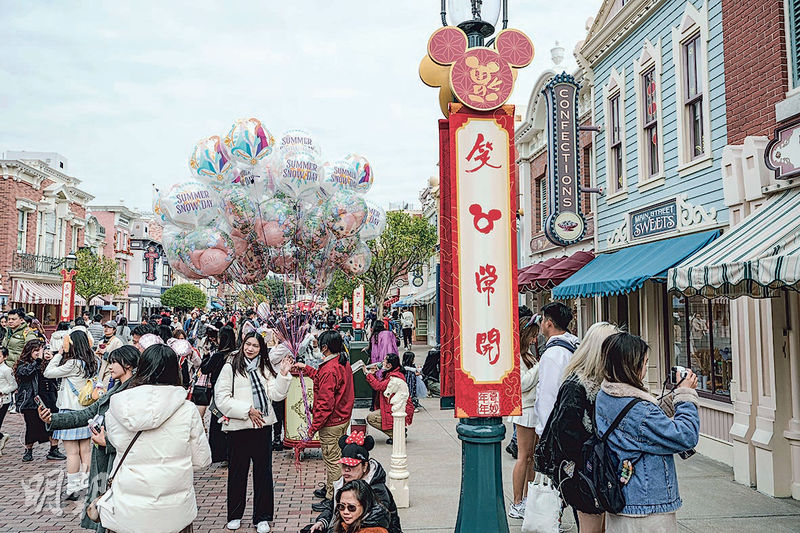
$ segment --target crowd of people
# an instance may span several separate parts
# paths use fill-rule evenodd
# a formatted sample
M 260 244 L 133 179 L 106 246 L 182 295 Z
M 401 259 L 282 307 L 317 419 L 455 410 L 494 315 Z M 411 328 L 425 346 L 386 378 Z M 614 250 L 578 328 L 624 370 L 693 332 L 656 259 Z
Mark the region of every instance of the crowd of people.
M 573 318 L 570 308 L 555 301 L 543 306 L 539 315 L 524 306 L 520 310 L 522 415 L 510 418 L 515 428 L 513 440 L 506 449 L 516 458 L 513 474 L 513 498 L 508 511 L 509 518 L 523 519 L 527 511 L 526 491 L 537 471 L 551 479 L 565 505 L 571 506 L 580 533 L 619 532 L 678 532 L 676 512 L 681 505 L 674 456 L 688 457 L 699 440 L 697 378 L 689 368 L 672 376 L 670 390 L 656 399 L 644 384 L 648 366 L 648 345 L 643 339 L 606 322 L 594 323 L 580 340 L 568 330 Z
M 361 432 L 349 432 L 354 402 L 353 372 L 344 340 L 334 317 L 318 313 L 301 315 L 306 337 L 294 352 L 278 332 L 275 322 L 289 317 L 278 314 L 261 321 L 253 310 L 233 314 L 192 312 L 183 317 L 167 313 L 151 316 L 130 328 L 123 316 L 110 319 L 86 314 L 59 325 L 49 337 L 23 309 L 14 309 L 5 316 L 0 354 L 0 427 L 10 408 L 21 414 L 25 424 L 23 461 L 34 461 L 34 444 L 49 444 L 46 460 L 65 461 L 67 499 L 86 499 L 81 526 L 98 531 L 125 532 L 155 531 L 176 532 L 190 531 L 198 511 L 194 488 L 194 472 L 215 463 L 227 470 L 226 530 L 240 529 L 248 501 L 252 498 L 252 523 L 259 533 L 269 532 L 276 508 L 272 468 L 272 451 L 283 449 L 283 422 L 292 374 L 302 373 L 313 381 L 313 398 L 307 435 L 319 441 L 327 473 L 313 509 L 321 514 L 305 531 L 401 533 L 396 506 L 385 484 L 385 469 L 369 455 L 375 439 Z M 377 379 L 374 366 L 367 369 L 370 384 L 381 392 L 390 378 L 407 379 L 395 350 L 377 361 L 385 374 Z M 384 421 L 381 431 L 391 430 L 391 415 L 382 395 L 376 416 Z M 0 432 L 0 455 L 9 437 Z M 252 464 L 252 495 L 246 493 Z M 407 408 L 411 416 L 415 406 L 409 398 Z

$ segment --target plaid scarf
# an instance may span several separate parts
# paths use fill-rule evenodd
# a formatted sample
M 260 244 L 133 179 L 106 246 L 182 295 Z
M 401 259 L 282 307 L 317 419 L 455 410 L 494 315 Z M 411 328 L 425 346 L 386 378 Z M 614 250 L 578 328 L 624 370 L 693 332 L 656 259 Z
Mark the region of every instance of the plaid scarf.
M 267 396 L 266 391 L 258 373 L 259 365 L 261 356 L 260 355 L 247 362 L 246 369 L 248 373 L 251 385 L 254 407 L 259 411 L 264 414 L 268 413 L 269 402 Z

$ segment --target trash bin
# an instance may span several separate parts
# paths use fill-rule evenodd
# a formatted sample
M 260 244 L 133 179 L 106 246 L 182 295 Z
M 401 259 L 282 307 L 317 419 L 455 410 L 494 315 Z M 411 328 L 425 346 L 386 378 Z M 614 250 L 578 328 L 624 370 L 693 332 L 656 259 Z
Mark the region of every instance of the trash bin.
M 372 401 L 372 389 L 366 381 L 365 374 L 362 370 L 355 372 L 353 378 L 354 380 L 355 408 L 370 408 Z M 370 359 L 367 353 L 364 351 L 368 344 L 366 341 L 357 341 L 353 340 L 350 345 L 350 361 L 351 365 L 357 361 L 362 360 L 365 365 L 370 363 Z

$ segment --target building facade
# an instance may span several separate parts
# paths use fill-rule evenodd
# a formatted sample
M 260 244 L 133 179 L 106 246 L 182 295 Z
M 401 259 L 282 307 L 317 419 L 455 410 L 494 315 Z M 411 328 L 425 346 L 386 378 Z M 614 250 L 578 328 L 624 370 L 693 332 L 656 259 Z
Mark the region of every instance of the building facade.
M 157 223 L 155 217 L 144 214 L 135 217 L 130 220 L 130 242 L 128 302 L 128 320 L 135 323 L 157 311 L 162 307 L 160 298 L 162 293 L 176 282 L 174 273 L 169 265 L 161 243 L 162 235 L 162 227 Z
M 66 158 L 54 153 L 36 154 L 44 159 L 0 159 L 0 217 L 6 231 L 0 232 L 0 276 L 3 292 L 0 296 L 4 308 L 23 307 L 37 317 L 46 328 L 54 328 L 60 316 L 59 307 L 61 303 L 61 281 L 60 270 L 66 266 L 65 257 L 85 246 L 101 247 L 102 236 L 91 217 L 87 219 L 86 209 L 93 196 L 80 188 L 80 180 L 47 164 L 48 159 L 59 168 L 66 168 Z M 84 307 L 88 304 L 83 298 L 76 294 L 75 306 Z M 103 299 L 95 298 L 90 305 L 104 305 Z M 87 235 L 87 228 L 90 224 L 94 233 Z
M 123 205 L 92 206 L 89 207 L 91 215 L 103 229 L 103 233 L 107 236 L 107 245 L 97 252 L 116 262 L 120 271 L 125 275 L 127 281 L 130 277 L 130 269 L 133 253 L 131 247 L 131 227 L 138 214 Z M 128 316 L 128 288 L 118 295 L 106 295 L 105 300 L 109 302 L 107 310 L 120 312 L 124 315 Z
M 728 207 L 724 200 L 721 164 L 727 137 L 724 47 L 721 3 L 704 0 L 605 0 L 576 56 L 593 84 L 592 122 L 603 129 L 595 138 L 595 166 L 598 186 L 604 193 L 596 199 L 596 231 L 594 247 L 598 257 L 554 291 L 555 297 L 595 297 L 596 317 L 622 325 L 649 341 L 650 351 L 647 385 L 655 393 L 661 392 L 672 366 L 692 367 L 699 379 L 701 438 L 698 451 L 722 461 L 732 464 L 732 440 L 729 430 L 732 423 L 731 384 L 734 372 L 731 351 L 731 306 L 727 299 L 710 299 L 667 292 L 666 271 L 713 241 L 728 224 Z

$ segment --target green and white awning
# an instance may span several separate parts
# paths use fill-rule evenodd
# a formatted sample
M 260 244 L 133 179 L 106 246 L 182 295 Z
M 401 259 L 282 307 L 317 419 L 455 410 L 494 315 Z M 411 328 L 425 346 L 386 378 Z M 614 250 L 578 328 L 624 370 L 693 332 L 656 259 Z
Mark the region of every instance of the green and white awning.
M 679 291 L 688 295 L 698 294 L 709 297 L 774 297 L 781 288 L 800 290 L 800 188 L 795 188 L 772 197 L 760 208 L 714 242 L 668 271 L 668 289 Z

